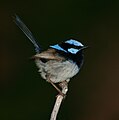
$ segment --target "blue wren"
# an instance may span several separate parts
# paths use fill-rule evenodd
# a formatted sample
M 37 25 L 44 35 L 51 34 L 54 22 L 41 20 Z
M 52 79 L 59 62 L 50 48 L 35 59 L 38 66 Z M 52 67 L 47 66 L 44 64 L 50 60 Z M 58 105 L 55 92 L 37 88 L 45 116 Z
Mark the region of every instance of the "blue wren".
M 88 48 L 82 44 L 82 43 L 72 39 L 67 40 L 58 44 L 52 45 L 50 45 L 48 49 L 44 51 L 42 51 L 41 46 L 39 46 L 36 42 L 36 41 L 31 32 L 27 27 L 21 20 L 17 15 L 15 15 L 14 20 L 14 21 L 19 28 L 20 28 L 33 44 L 35 48 L 36 53 L 37 54 L 33 56 L 33 60 L 34 59 L 37 66 L 39 70 L 41 77 L 49 82 L 61 93 L 61 92 L 57 86 L 56 87 L 55 83 L 61 83 L 65 81 L 68 83 L 72 77 L 76 75 L 79 71 L 83 63 L 83 53 L 82 53 L 85 48 Z

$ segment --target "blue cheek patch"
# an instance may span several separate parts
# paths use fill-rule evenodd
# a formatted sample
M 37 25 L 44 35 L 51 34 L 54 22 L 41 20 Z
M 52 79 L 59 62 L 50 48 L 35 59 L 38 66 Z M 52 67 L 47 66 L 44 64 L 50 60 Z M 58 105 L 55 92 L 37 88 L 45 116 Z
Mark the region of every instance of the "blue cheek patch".
M 56 49 L 57 50 L 63 51 L 67 53 L 67 51 L 62 48 L 57 44 L 49 47 Z
M 84 46 L 82 43 L 72 39 L 68 40 L 64 42 L 67 43 L 77 46 Z
M 79 50 L 74 48 L 70 48 L 69 50 L 68 48 L 68 52 L 73 53 L 71 54 L 76 54 Z

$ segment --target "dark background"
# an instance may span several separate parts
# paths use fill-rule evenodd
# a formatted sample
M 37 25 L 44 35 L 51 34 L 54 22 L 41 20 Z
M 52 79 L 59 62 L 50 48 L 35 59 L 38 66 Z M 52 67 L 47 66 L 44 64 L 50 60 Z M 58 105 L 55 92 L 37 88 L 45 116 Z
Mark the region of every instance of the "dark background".
M 119 0 L 33 0 L 29 1 L 25 0 L 5 0 L 0 2 L 0 120 L 49 120 L 52 109 L 55 101 L 55 97 L 57 93 L 53 87 L 41 78 L 34 63 L 30 58 L 31 56 L 35 54 L 33 46 L 20 30 L 16 26 L 13 22 L 11 16 L 16 12 L 27 25 L 33 33 L 37 40 L 44 48 L 48 48 L 49 44 L 53 44 L 72 38 L 76 39 L 80 41 L 84 44 L 91 47 L 84 52 L 85 56 L 85 61 L 83 66 L 79 74 L 70 81 L 68 94 L 66 98 L 61 107 L 60 111 L 58 115 L 58 120 L 119 120 Z

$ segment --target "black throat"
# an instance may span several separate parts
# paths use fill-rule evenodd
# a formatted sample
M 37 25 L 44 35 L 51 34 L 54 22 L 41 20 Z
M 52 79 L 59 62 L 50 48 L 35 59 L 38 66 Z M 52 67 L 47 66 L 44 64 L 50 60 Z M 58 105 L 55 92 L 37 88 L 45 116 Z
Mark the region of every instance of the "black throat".
M 62 51 L 57 50 L 58 54 L 59 52 L 59 55 L 63 56 L 66 60 L 71 60 L 78 65 L 79 69 L 82 65 L 83 63 L 83 58 L 84 58 L 82 49 L 81 51 L 80 51 L 76 54 L 66 53 Z
M 75 63 L 79 66 L 77 67 L 81 67 L 83 63 L 84 56 L 83 55 L 83 51 L 82 50 L 80 51 L 76 54 L 75 55 L 73 54 L 72 53 L 70 59 L 74 61 L 75 62 L 77 62 Z

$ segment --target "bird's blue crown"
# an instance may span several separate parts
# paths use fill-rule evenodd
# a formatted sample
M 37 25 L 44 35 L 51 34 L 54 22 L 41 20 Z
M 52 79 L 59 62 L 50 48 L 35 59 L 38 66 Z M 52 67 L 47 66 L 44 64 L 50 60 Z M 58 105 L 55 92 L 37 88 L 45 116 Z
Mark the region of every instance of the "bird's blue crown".
M 60 43 L 62 44 L 51 45 L 50 47 L 60 51 L 62 51 L 66 53 L 77 54 L 77 52 L 79 52 L 84 46 L 81 42 L 71 39 L 69 40 L 68 40 L 64 42 Z

